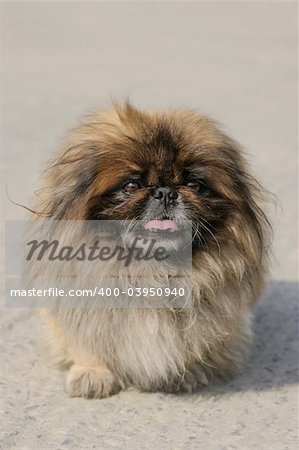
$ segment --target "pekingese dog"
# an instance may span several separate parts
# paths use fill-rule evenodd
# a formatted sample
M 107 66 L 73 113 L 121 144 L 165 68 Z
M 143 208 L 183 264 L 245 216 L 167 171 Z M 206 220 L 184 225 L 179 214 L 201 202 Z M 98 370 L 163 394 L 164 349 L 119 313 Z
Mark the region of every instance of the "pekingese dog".
M 192 275 L 189 281 L 192 291 L 191 303 L 186 307 L 174 306 L 152 307 L 149 297 L 147 307 L 139 307 L 136 296 L 134 308 L 115 308 L 107 302 L 105 307 L 96 309 L 68 306 L 45 309 L 41 314 L 46 327 L 48 347 L 55 363 L 66 371 L 66 389 L 69 395 L 102 398 L 114 394 L 127 387 L 132 386 L 144 391 L 191 392 L 218 379 L 226 379 L 240 370 L 248 351 L 252 337 L 251 322 L 251 309 L 261 292 L 266 274 L 269 224 L 259 204 L 263 190 L 251 175 L 238 144 L 222 132 L 212 120 L 197 112 L 179 109 L 141 112 L 128 102 L 123 105 L 114 105 L 111 110 L 97 110 L 92 113 L 70 133 L 62 149 L 43 175 L 43 185 L 36 209 L 36 216 L 57 221 L 137 221 L 172 252 L 179 251 L 185 243 L 181 233 L 187 223 L 191 223 Z M 137 279 L 144 268 L 136 263 L 129 276 Z

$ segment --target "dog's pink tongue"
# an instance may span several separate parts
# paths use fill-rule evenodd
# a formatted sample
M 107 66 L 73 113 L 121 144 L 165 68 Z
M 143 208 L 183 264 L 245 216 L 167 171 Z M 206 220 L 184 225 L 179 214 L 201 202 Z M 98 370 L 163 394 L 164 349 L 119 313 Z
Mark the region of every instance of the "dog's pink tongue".
M 150 230 L 178 230 L 179 228 L 177 224 L 172 220 L 151 220 L 145 224 L 144 227 L 145 229 Z

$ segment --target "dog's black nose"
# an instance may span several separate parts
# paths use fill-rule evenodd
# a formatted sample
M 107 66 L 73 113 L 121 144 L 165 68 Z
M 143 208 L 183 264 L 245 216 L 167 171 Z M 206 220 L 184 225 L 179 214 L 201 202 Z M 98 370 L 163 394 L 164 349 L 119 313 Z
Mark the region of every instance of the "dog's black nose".
M 178 198 L 178 194 L 176 190 L 172 188 L 168 187 L 159 187 L 154 191 L 153 196 L 156 199 L 160 201 L 160 203 L 164 203 L 166 205 L 170 204 L 172 201 L 177 199 Z

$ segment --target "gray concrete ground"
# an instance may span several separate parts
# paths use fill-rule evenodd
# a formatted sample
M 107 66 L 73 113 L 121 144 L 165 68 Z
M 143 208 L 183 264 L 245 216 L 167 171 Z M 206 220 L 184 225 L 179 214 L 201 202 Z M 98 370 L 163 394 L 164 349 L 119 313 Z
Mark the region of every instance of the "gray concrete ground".
M 1 323 L 2 353 L 1 408 L 3 412 L 1 443 L 3 449 L 153 449 L 274 449 L 296 449 L 298 420 L 297 393 L 296 305 L 298 296 L 296 261 L 297 249 L 296 88 L 296 4 L 289 2 L 171 2 L 111 2 L 43 3 L 7 2 L 2 4 L 1 25 L 1 132 L 2 184 L 16 201 L 29 205 L 38 183 L 38 174 L 57 145 L 63 133 L 90 106 L 108 104 L 110 95 L 123 99 L 127 94 L 139 107 L 184 106 L 201 109 L 225 124 L 228 131 L 243 144 L 255 172 L 266 187 L 278 197 L 278 206 L 270 211 L 275 231 L 273 264 L 268 289 L 256 310 L 256 338 L 251 359 L 245 372 L 231 382 L 191 396 L 177 396 L 158 394 L 143 394 L 132 390 L 102 401 L 68 399 L 63 391 L 61 376 L 48 366 L 39 348 L 39 323 L 32 310 L 3 308 Z M 2 187 L 3 219 L 19 219 L 24 217 L 24 211 L 10 204 Z

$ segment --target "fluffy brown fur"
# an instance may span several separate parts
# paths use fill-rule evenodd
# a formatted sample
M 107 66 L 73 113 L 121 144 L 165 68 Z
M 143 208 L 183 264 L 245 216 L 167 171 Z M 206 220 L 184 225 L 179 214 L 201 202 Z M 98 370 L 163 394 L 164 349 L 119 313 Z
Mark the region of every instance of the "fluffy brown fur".
M 173 110 L 142 112 L 127 103 L 109 110 L 96 110 L 71 132 L 57 156 L 43 176 L 43 187 L 36 209 L 39 217 L 59 220 L 112 219 L 137 219 L 144 211 L 144 206 L 156 186 L 171 186 L 177 189 L 183 205 L 185 217 L 200 229 L 200 239 L 193 242 L 192 307 L 184 309 L 151 308 L 119 309 L 109 308 L 94 310 L 71 308 L 45 310 L 42 315 L 46 325 L 49 348 L 55 362 L 61 367 L 67 369 L 67 391 L 71 396 L 106 397 L 132 385 L 143 390 L 192 391 L 218 378 L 229 377 L 241 368 L 252 338 L 250 308 L 256 301 L 263 287 L 267 258 L 267 241 L 268 223 L 258 204 L 262 189 L 248 173 L 247 165 L 238 145 L 221 131 L 212 120 L 196 112 L 178 109 Z M 131 195 L 124 195 L 121 186 L 130 177 L 142 178 L 142 186 Z M 199 191 L 186 185 L 186 177 L 199 180 Z

